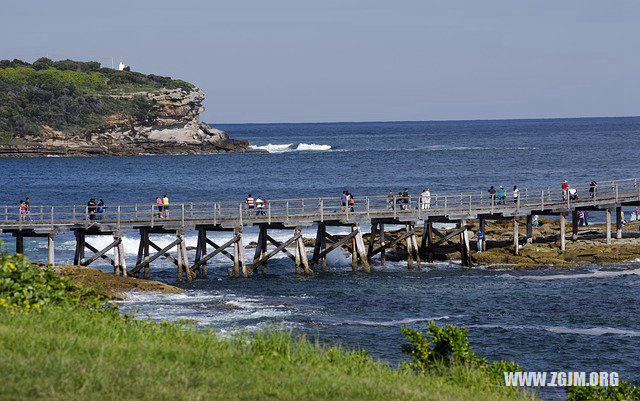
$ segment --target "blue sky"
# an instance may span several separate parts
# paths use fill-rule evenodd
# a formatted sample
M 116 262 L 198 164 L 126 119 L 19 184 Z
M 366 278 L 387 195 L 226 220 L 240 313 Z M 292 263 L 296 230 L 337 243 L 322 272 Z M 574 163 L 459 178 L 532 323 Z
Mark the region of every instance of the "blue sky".
M 0 28 L 0 58 L 33 60 L 45 54 L 54 59 L 96 60 L 107 66 L 121 58 L 136 71 L 172 76 L 192 82 L 206 90 L 207 98 L 203 120 L 214 123 L 235 122 L 363 121 L 519 118 L 640 115 L 640 23 L 640 2 L 636 0 L 499 0 L 293 1 L 270 0 L 204 1 L 115 0 L 104 2 L 36 0 L 3 4 Z

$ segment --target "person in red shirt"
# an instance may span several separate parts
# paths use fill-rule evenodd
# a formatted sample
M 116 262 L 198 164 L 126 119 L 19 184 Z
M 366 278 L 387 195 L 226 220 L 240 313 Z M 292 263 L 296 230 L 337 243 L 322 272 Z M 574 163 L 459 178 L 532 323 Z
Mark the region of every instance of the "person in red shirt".
M 569 187 L 569 185 L 566 179 L 564 179 L 562 185 L 561 184 L 563 200 L 566 200 Z

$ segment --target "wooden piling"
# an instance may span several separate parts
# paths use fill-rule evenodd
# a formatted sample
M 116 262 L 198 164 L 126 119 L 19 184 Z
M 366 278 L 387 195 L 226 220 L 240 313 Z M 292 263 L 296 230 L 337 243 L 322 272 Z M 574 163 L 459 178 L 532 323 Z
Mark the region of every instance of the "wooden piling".
M 518 230 L 519 228 L 519 224 L 518 220 L 515 216 L 513 219 L 513 235 L 514 253 L 515 255 L 519 255 L 519 234 Z
M 120 259 L 120 271 L 123 277 L 127 277 L 128 276 L 128 272 L 127 270 L 125 257 L 124 244 L 122 240 L 122 236 L 120 236 L 120 240 L 118 246 L 118 251 Z
M 461 219 L 457 225 L 459 229 L 459 242 L 461 258 L 461 262 L 462 266 L 469 267 L 471 266 L 470 245 L 468 235 L 468 231 L 466 228 L 466 221 Z
M 368 258 L 366 249 L 364 245 L 364 242 L 361 230 L 360 230 L 359 226 L 356 226 L 357 233 L 355 237 L 356 248 L 356 252 L 357 252 L 360 258 L 362 269 L 365 272 L 370 272 L 370 266 L 368 262 Z
M 181 248 L 182 239 L 180 234 L 177 234 L 177 237 L 178 241 L 176 244 L 176 250 L 177 256 L 176 254 L 177 266 L 177 280 L 178 282 L 182 282 L 183 276 L 183 267 L 182 246 Z
M 261 265 L 261 272 L 264 274 L 268 273 L 267 272 L 267 259 L 265 258 L 267 254 L 268 234 L 266 224 L 264 227 L 264 231 L 262 239 L 261 250 L 261 258 L 263 258 L 263 261 Z
M 356 244 L 355 235 L 351 239 L 351 246 L 352 266 L 352 272 L 356 272 L 358 267 L 357 256 Z M 354 228 L 352 226 L 352 232 L 354 232 Z
M 385 244 L 385 236 L 386 238 L 384 224 L 380 222 L 379 226 L 380 244 L 380 246 L 384 247 Z M 381 266 L 383 267 L 385 266 L 386 258 L 385 249 L 383 248 L 380 254 L 380 258 Z
M 85 254 L 85 235 L 83 231 L 75 231 L 76 242 L 76 246 L 74 258 L 74 265 L 81 265 L 84 260 Z M 117 263 L 116 259 L 113 260 Z
M 432 246 L 433 244 L 433 223 L 430 221 L 428 221 L 427 228 L 427 245 L 428 249 L 427 256 L 427 261 L 431 264 L 434 260 L 434 254 Z
M 144 250 L 144 261 L 145 263 L 143 276 L 146 280 L 150 278 L 150 265 L 149 261 L 150 253 L 149 241 L 148 232 L 147 235 L 145 239 Z
M 310 269 L 308 258 L 305 247 L 303 238 L 301 234 L 301 227 L 296 227 L 296 233 L 300 235 L 297 240 L 297 247 L 302 266 L 305 274 L 313 274 L 313 270 Z
M 182 236 L 182 239 L 180 245 L 181 251 L 181 255 L 183 259 L 183 265 L 187 281 L 187 282 L 191 282 L 192 280 L 192 276 L 191 271 L 189 266 L 188 255 L 186 245 L 186 240 L 184 236 Z
M 412 241 L 412 246 L 416 263 L 419 272 L 420 271 L 422 270 L 421 264 L 420 253 L 418 245 L 417 237 L 414 232 L 414 234 L 410 236 L 410 237 Z
M 238 278 L 240 277 L 240 255 L 241 251 L 239 247 L 238 241 L 234 241 L 234 264 L 233 269 L 235 277 Z M 236 228 L 234 231 L 234 236 L 238 235 L 239 230 Z
M 528 243 L 532 243 L 533 239 L 533 227 L 532 223 L 533 217 L 530 213 L 526 219 L 526 242 Z
M 560 247 L 562 252 L 564 252 L 566 248 L 566 240 L 565 236 L 566 228 L 566 219 L 564 215 L 565 214 L 560 214 Z
M 242 234 L 242 230 L 238 230 L 237 235 L 239 236 L 238 240 L 236 244 L 238 251 L 239 263 L 243 278 L 247 278 L 248 276 L 248 272 L 245 259 L 245 250 L 243 244 Z M 236 277 L 238 276 L 236 272 Z
M 53 266 L 51 267 L 55 266 L 54 247 L 54 238 L 55 238 L 53 233 L 50 233 L 47 238 L 48 240 L 48 245 L 47 243 L 48 249 L 48 257 L 47 261 L 48 265 Z
M 622 231 L 623 225 L 622 220 L 623 222 L 622 213 L 622 207 L 618 206 L 617 208 L 616 206 L 616 239 L 622 239 Z
M 407 261 L 407 267 L 410 272 L 413 268 L 413 248 L 412 244 L 411 235 L 408 235 L 406 239 Z M 405 225 L 406 232 L 408 233 L 413 229 L 412 228 L 409 224 Z
M 572 241 L 577 241 L 578 237 L 578 211 L 577 209 L 572 211 Z
M 611 244 L 611 209 L 607 208 L 605 212 L 606 214 L 606 244 Z
M 327 247 L 326 238 L 326 225 L 323 224 L 322 227 L 321 243 L 320 247 L 322 252 L 326 251 Z M 321 257 L 322 269 L 323 273 L 327 271 L 327 266 L 326 253 L 325 255 Z

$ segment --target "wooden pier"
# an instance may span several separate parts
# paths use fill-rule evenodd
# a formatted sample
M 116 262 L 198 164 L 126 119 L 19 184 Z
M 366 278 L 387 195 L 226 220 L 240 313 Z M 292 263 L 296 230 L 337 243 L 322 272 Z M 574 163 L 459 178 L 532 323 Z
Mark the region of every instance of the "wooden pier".
M 176 266 L 178 281 L 207 277 L 209 261 L 220 254 L 229 260 L 228 273 L 230 277 L 246 277 L 258 270 L 265 273 L 269 259 L 281 252 L 292 260 L 296 274 L 310 274 L 327 270 L 326 255 L 340 247 L 352 255 L 352 269 L 368 272 L 374 267 L 373 256 L 380 255 L 379 264 L 385 266 L 386 251 L 401 244 L 406 248 L 408 269 L 422 269 L 425 262 L 432 262 L 435 248 L 457 239 L 463 267 L 473 265 L 469 228 L 470 222 L 477 221 L 482 232 L 486 221 L 513 220 L 513 253 L 518 254 L 521 241 L 518 225 L 519 220 L 526 220 L 525 243 L 532 240 L 532 216 L 557 216 L 560 220 L 560 249 L 564 250 L 566 241 L 565 224 L 566 215 L 572 218 L 571 240 L 578 240 L 578 212 L 583 211 L 604 211 L 606 215 L 606 243 L 612 242 L 611 213 L 616 215 L 616 238 L 622 238 L 622 206 L 640 206 L 640 183 L 638 178 L 603 182 L 594 188 L 587 185 L 571 186 L 576 195 L 565 192 L 557 185 L 544 188 L 523 188 L 516 200 L 508 192 L 506 199 L 500 200 L 487 192 L 432 194 L 428 200 L 415 195 L 404 197 L 373 196 L 356 198 L 353 206 L 343 205 L 340 197 L 272 200 L 259 209 L 248 209 L 246 202 L 182 202 L 169 204 L 170 214 L 159 210 L 157 204 L 134 204 L 108 205 L 101 214 L 88 206 L 31 206 L 28 215 L 22 215 L 18 206 L 0 206 L 0 231 L 15 236 L 17 253 L 24 253 L 24 237 L 48 238 L 48 264 L 55 265 L 54 242 L 59 233 L 73 232 L 76 239 L 74 265 L 88 266 L 100 259 L 112 265 L 116 274 L 149 277 L 152 263 L 161 257 L 171 260 Z M 122 239 L 125 232 L 139 232 L 140 243 L 136 261 L 127 267 Z M 254 226 L 260 229 L 253 259 L 245 260 L 243 229 Z M 302 235 L 302 228 L 311 226 L 317 227 L 313 249 L 308 254 Z M 86 242 L 86 236 L 111 236 L 113 241 L 102 249 L 97 249 Z M 186 233 L 196 230 L 197 245 L 192 259 L 184 241 Z M 159 234 L 175 236 L 175 240 L 161 249 L 152 238 Z M 391 239 L 385 232 L 385 225 L 402 225 L 404 233 Z M 280 243 L 269 234 L 269 230 L 289 230 L 291 237 Z M 209 238 L 209 232 L 228 232 L 228 240 L 219 244 Z M 337 237 L 328 233 L 327 227 L 349 227 L 349 234 Z M 447 234 L 434 227 L 434 223 L 456 224 L 456 230 Z M 363 224 L 370 224 L 369 240 L 365 242 L 362 228 Z M 416 226 L 424 226 L 421 239 L 416 235 Z M 106 254 L 113 250 L 113 258 Z

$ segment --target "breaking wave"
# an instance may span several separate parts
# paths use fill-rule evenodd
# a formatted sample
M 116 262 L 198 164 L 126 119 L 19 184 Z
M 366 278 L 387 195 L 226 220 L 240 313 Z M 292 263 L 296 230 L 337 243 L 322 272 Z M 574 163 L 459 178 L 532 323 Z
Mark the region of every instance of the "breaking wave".
M 280 153 L 302 151 L 327 151 L 332 150 L 332 146 L 324 144 L 317 144 L 297 143 L 299 144 L 292 143 L 287 144 L 279 144 L 257 145 L 252 145 L 251 148 L 256 149 L 265 150 L 269 153 Z

